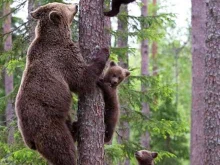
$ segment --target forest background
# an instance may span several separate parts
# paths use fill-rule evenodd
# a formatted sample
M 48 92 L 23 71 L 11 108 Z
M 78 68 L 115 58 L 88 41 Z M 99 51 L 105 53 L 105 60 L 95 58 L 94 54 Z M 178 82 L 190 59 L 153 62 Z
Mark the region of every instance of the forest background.
M 134 155 L 135 151 L 142 149 L 147 149 L 158 152 L 159 156 L 156 160 L 157 165 L 189 165 L 190 135 L 191 88 L 191 68 L 192 64 L 191 49 L 191 4 L 189 0 L 185 1 L 165 0 L 154 0 L 150 1 L 138 1 L 121 8 L 121 13 L 116 17 L 111 19 L 111 29 L 107 29 L 111 36 L 111 59 L 117 61 L 120 65 L 128 67 L 131 72 L 130 79 L 120 86 L 119 94 L 121 105 L 121 118 L 111 145 L 105 145 L 105 159 L 107 164 L 137 164 Z M 20 134 L 17 128 L 16 117 L 14 113 L 14 102 L 21 79 L 22 74 L 25 64 L 25 58 L 27 49 L 32 37 L 33 29 L 36 22 L 27 17 L 29 12 L 40 5 L 55 1 L 51 0 L 40 0 L 36 1 L 26 0 L 1 0 L 0 3 L 0 40 L 0 73 L 1 71 L 0 83 L 0 164 L 4 165 L 13 164 L 47 164 L 43 158 L 36 152 L 25 147 Z M 73 22 L 73 40 L 78 41 L 78 17 Z M 75 117 L 77 106 L 77 96 L 73 96 L 73 111 L 71 112 Z M 141 9 L 146 5 L 148 10 L 144 13 Z M 77 1 L 64 1 L 73 3 Z M 11 12 L 10 17 L 7 13 Z M 12 22 L 8 22 L 9 18 Z

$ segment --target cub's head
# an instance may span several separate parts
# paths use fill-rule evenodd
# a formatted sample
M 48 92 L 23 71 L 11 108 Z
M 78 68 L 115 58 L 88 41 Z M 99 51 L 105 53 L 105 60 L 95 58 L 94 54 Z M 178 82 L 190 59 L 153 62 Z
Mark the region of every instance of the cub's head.
M 35 19 L 37 19 L 40 24 L 39 28 L 45 28 L 41 30 L 46 30 L 50 27 L 54 27 L 53 26 L 61 28 L 62 27 L 70 27 L 70 26 L 72 22 L 73 18 L 77 12 L 78 8 L 79 7 L 75 4 L 65 4 L 59 3 L 53 2 L 55 3 L 50 3 L 45 5 L 38 8 L 32 12 L 31 11 L 31 16 Z
M 153 161 L 157 156 L 159 154 L 155 152 L 151 152 L 146 150 L 139 150 L 141 151 L 137 151 L 135 154 L 135 156 L 139 164 L 140 165 L 152 165 L 154 164 Z
M 110 83 L 112 87 L 116 87 L 131 74 L 130 73 L 127 69 L 125 69 L 119 66 L 113 61 L 112 62 L 111 60 L 110 65 L 104 77 L 104 81 Z

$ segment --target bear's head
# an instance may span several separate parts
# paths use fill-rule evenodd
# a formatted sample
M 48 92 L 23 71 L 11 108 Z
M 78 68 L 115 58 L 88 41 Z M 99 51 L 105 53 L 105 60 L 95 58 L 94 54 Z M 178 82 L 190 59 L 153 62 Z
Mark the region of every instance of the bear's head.
M 55 3 L 50 3 L 40 7 L 35 10 L 31 12 L 31 16 L 35 19 L 38 20 L 38 25 L 36 29 L 38 31 L 35 33 L 40 34 L 46 34 L 55 32 L 55 34 L 59 34 L 58 31 L 63 33 L 62 34 L 70 33 L 70 26 L 75 15 L 77 13 L 78 7 L 76 4 L 65 4 L 59 3 L 53 2 Z
M 154 164 L 153 161 L 157 156 L 159 154 L 155 152 L 151 152 L 147 150 L 139 150 L 141 151 L 137 151 L 135 154 L 135 156 L 139 164 L 140 165 L 152 165 Z
M 130 73 L 128 70 L 123 68 L 118 65 L 113 61 L 112 62 L 111 60 L 110 65 L 104 77 L 104 81 L 110 83 L 111 85 L 111 87 L 116 87 L 131 74 Z

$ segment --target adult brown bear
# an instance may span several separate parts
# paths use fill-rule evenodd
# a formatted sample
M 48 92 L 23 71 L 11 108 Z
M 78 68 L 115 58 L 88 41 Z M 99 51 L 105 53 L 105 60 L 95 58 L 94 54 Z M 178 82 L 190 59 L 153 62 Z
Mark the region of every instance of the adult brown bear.
M 109 53 L 107 49 L 96 50 L 93 55 L 94 59 L 90 65 L 86 64 L 79 50 L 78 44 L 72 42 L 70 26 L 73 18 L 77 11 L 77 6 L 75 5 L 56 3 L 50 3 L 37 9 L 31 13 L 32 17 L 38 20 L 38 24 L 35 31 L 36 35 L 28 50 L 26 64 L 21 83 L 16 99 L 16 112 L 18 119 L 18 125 L 24 140 L 27 146 L 32 149 L 36 149 L 40 153 L 49 161 L 55 165 L 75 165 L 76 163 L 74 142 L 69 129 L 66 123 L 71 105 L 72 92 L 82 95 L 86 92 L 90 92 L 96 87 L 96 83 L 105 66 Z

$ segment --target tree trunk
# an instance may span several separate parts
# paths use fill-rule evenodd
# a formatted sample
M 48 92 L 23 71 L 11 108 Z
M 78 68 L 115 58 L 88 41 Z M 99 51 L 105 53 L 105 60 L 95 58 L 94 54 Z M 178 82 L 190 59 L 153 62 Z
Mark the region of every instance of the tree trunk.
M 118 143 L 123 143 L 123 140 L 128 140 L 129 140 L 130 130 L 128 122 L 124 121 L 120 121 L 119 123 L 119 127 L 118 132 L 120 136 L 118 136 Z M 118 18 L 118 32 L 122 33 L 123 31 L 127 32 L 128 31 L 128 27 L 127 18 L 123 17 L 123 19 L 122 20 L 119 16 Z M 117 44 L 118 48 L 124 48 L 124 49 L 128 48 L 128 36 L 124 36 L 124 35 L 118 37 Z M 121 54 L 119 57 L 119 65 L 124 68 L 128 68 L 128 53 L 126 52 L 125 54 Z M 126 14 L 128 14 L 128 9 L 127 5 L 122 5 L 120 11 Z M 120 164 L 129 165 L 130 163 L 129 159 L 127 159 L 123 162 L 118 163 Z M 120 109 L 121 116 L 125 115 L 125 113 L 126 113 L 124 109 Z M 121 102 L 121 106 L 122 105 L 125 103 Z M 121 138 L 123 137 L 123 139 Z
M 191 165 L 205 165 L 204 162 L 204 138 L 203 123 L 205 107 L 204 100 L 204 88 L 205 68 L 205 60 L 204 60 L 206 48 L 205 50 L 205 35 L 204 35 L 206 30 L 205 23 L 206 23 L 205 0 L 199 1 L 201 0 L 192 0 L 192 100 L 191 123 L 191 150 L 190 157 Z
M 79 100 L 78 119 L 79 125 L 78 148 L 79 160 L 78 165 L 103 165 L 104 163 L 104 105 L 102 96 L 99 88 L 95 88 L 93 92 L 89 94 L 85 94 L 84 96 L 80 96 Z M 102 47 L 109 47 L 110 39 L 106 33 L 104 29 L 104 20 L 108 20 L 110 19 L 104 18 L 103 11 L 103 0 L 80 0 L 80 7 L 79 30 L 79 40 L 81 52 L 85 59 L 89 62 L 92 58 L 91 53 L 93 49 L 97 46 Z
M 219 157 L 220 149 L 220 133 L 219 129 L 220 125 L 220 114 L 219 116 L 220 108 L 220 94 L 219 96 L 220 90 L 220 72 L 219 68 L 220 64 L 220 25 L 219 21 L 220 11 L 220 1 L 213 0 L 206 1 L 206 11 L 207 17 L 206 26 L 206 42 L 207 50 L 205 58 L 205 103 L 204 122 L 205 148 L 204 153 L 204 157 L 203 161 L 205 165 L 220 165 L 220 155 Z M 202 15 L 201 8 L 198 8 L 198 4 L 202 4 L 199 0 L 196 6 L 199 10 L 199 14 Z M 197 159 L 201 159 L 198 156 Z M 202 118 L 198 119 L 201 121 Z
M 146 39 L 141 42 L 141 75 L 143 76 L 147 76 L 149 73 L 148 68 L 149 60 L 148 53 L 149 55 L 148 44 L 148 40 Z M 141 137 L 141 142 L 142 146 L 143 146 L 147 149 L 151 148 L 150 147 L 150 136 L 148 132 L 146 131 Z M 141 9 L 141 15 L 142 17 L 146 17 L 148 13 L 148 1 L 146 0 L 142 0 L 143 5 Z M 148 117 L 150 112 L 148 104 L 144 101 L 142 104 L 142 113 Z M 145 84 L 142 83 L 141 86 L 141 90 L 142 92 L 146 92 L 147 88 L 146 90 Z M 143 28 L 145 28 L 143 24 L 142 27 Z
M 0 37 L 0 53 L 1 55 L 4 51 L 3 37 Z M 5 121 L 4 117 L 5 116 L 0 113 L 0 126 L 4 125 L 4 121 Z M 1 70 L 0 75 L 1 77 L 2 75 L 2 79 L 0 83 L 4 84 L 4 70 Z M 0 23 L 0 35 L 3 35 L 4 34 L 3 27 L 2 23 Z M 4 16 L 3 15 L 3 6 L 0 6 L 0 17 Z
M 8 140 L 7 138 L 8 144 L 12 144 L 14 141 L 14 128 L 12 124 L 13 123 L 14 115 L 14 108 L 13 101 L 11 97 L 10 96 L 7 100 L 6 111 L 5 109 L 6 117 L 6 125 L 8 129 Z M 4 42 L 4 51 L 11 51 L 12 47 L 12 34 L 10 33 L 11 29 L 11 14 L 10 14 L 5 18 L 3 26 L 4 35 L 6 33 L 8 33 L 8 35 L 6 35 Z M 5 69 L 4 74 L 5 93 L 6 96 L 9 96 L 13 90 L 13 75 L 9 75 L 7 71 L 7 69 Z M 3 10 L 3 15 L 6 15 L 11 12 L 10 3 L 11 2 L 5 2 Z

